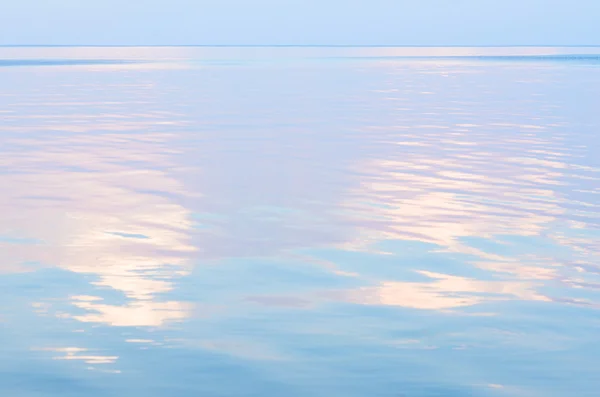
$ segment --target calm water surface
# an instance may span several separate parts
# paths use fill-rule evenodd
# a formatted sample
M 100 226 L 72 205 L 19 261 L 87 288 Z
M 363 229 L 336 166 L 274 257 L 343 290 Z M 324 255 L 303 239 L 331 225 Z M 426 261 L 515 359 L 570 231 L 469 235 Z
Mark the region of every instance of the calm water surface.
M 8 397 L 197 397 L 201 396 L 314 397 L 547 397 L 600 396 L 600 48 L 180 48 L 0 48 L 0 395 Z

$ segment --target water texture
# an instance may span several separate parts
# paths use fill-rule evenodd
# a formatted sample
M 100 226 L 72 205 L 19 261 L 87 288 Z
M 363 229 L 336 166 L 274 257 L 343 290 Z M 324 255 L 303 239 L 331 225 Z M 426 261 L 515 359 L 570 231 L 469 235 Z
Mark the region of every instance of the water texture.
M 600 375 L 600 48 L 350 48 L 58 47 L 36 48 L 3 47 L 0 56 L 0 395 L 10 397 L 196 397 L 201 396 L 314 397 L 526 397 L 599 396 Z

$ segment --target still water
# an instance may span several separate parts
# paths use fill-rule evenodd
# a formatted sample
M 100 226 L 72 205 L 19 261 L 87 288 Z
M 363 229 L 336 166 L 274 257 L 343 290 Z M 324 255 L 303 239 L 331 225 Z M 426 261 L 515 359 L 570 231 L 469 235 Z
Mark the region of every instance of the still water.
M 0 395 L 8 397 L 230 397 L 463 397 L 595 397 L 600 393 L 600 48 L 0 48 Z

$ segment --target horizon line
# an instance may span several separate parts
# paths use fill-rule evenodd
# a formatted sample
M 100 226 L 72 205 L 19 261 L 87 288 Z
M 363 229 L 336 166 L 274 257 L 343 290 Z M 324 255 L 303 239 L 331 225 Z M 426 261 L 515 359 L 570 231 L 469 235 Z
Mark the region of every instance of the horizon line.
M 571 45 L 549 44 L 531 44 L 477 45 L 458 44 L 448 45 L 412 45 L 374 44 L 370 45 L 350 44 L 0 44 L 0 48 L 31 47 L 100 47 L 108 48 L 125 47 L 211 47 L 216 48 L 220 47 L 241 48 L 275 48 L 279 47 L 284 48 L 296 47 L 315 48 L 379 48 L 392 47 L 397 48 L 401 47 L 408 48 L 441 48 L 445 47 L 452 48 L 497 48 L 534 47 L 546 47 L 551 48 L 562 47 L 567 48 L 571 47 L 575 48 L 579 47 L 600 47 L 600 44 L 581 44 Z

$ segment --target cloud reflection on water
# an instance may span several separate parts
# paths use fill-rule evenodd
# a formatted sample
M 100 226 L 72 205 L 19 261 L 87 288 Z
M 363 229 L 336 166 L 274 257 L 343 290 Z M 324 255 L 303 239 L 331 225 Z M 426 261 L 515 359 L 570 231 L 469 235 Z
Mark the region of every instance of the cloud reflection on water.
M 0 98 L 3 108 L 0 184 L 11 187 L 0 196 L 0 271 L 37 318 L 22 318 L 8 309 L 10 324 L 19 329 L 42 323 L 41 332 L 21 337 L 32 346 L 89 346 L 92 340 L 98 348 L 52 348 L 58 361 L 123 365 L 122 378 L 134 385 L 140 379 L 125 377 L 142 372 L 150 388 L 163 377 L 180 386 L 203 371 L 208 389 L 224 387 L 217 375 L 233 378 L 238 368 L 263 371 L 281 383 L 282 370 L 292 383 L 314 371 L 337 386 L 349 387 L 356 374 L 379 374 L 386 385 L 398 380 L 398 367 L 410 372 L 417 354 L 428 374 L 445 364 L 450 378 L 454 367 L 481 368 L 474 356 L 486 356 L 487 373 L 461 372 L 459 386 L 480 385 L 491 388 L 512 383 L 496 373 L 496 359 L 506 359 L 505 352 L 543 350 L 557 340 L 568 347 L 592 338 L 572 328 L 559 338 L 560 322 L 545 314 L 542 325 L 524 310 L 543 308 L 552 314 L 597 307 L 598 277 L 598 165 L 585 156 L 591 142 L 567 107 L 564 90 L 595 78 L 592 69 L 580 68 L 575 80 L 563 66 L 551 64 L 503 64 L 455 60 L 402 61 L 391 59 L 412 50 L 365 49 L 388 60 L 347 60 L 343 67 L 325 62 L 282 67 L 275 63 L 230 65 L 231 69 L 210 65 L 226 49 L 141 50 L 130 57 L 186 58 L 190 54 L 209 54 L 200 68 L 137 70 L 115 67 L 101 74 L 85 68 L 50 67 L 38 74 L 6 67 L 7 88 Z M 517 328 L 535 328 L 541 340 L 532 348 L 532 334 L 515 332 L 508 343 L 496 327 Z M 145 349 L 170 366 L 157 374 L 140 351 Z M 71 57 L 114 57 L 111 49 L 96 51 L 76 50 Z M 275 51 L 243 49 L 254 61 Z M 57 323 L 63 328 L 45 339 L 35 339 Z M 440 313 L 479 315 L 462 324 L 460 316 L 441 317 Z M 207 316 L 197 315 L 201 307 L 220 305 Z M 473 55 L 473 49 L 444 50 L 451 54 Z M 362 49 L 336 51 L 336 55 L 361 54 Z M 448 354 L 443 348 L 464 349 L 465 355 Z M 498 352 L 480 346 L 497 342 Z M 540 56 L 555 50 L 537 49 Z
M 43 243 L 24 245 L 7 244 L 3 251 L 3 263 L 13 267 L 25 262 L 52 265 L 77 273 L 97 275 L 98 279 L 92 283 L 100 289 L 107 288 L 122 293 L 128 303 L 121 305 L 108 304 L 95 299 L 74 299 L 72 304 L 90 314 L 74 315 L 75 319 L 121 326 L 159 326 L 167 321 L 183 319 L 191 306 L 187 303 L 172 301 L 155 301 L 156 295 L 168 292 L 173 288 L 173 279 L 189 272 L 188 257 L 197 250 L 190 242 L 190 211 L 171 200 L 168 195 L 184 195 L 181 184 L 169 176 L 170 158 L 177 151 L 165 145 L 173 134 L 159 131 L 178 122 L 170 120 L 168 114 L 112 114 L 104 109 L 110 105 L 90 102 L 85 114 L 59 118 L 50 116 L 30 118 L 28 114 L 11 116 L 12 134 L 1 162 L 3 167 L 15 171 L 2 174 L 2 185 L 12 187 L 0 199 L 5 228 L 26 233 Z M 67 118 L 74 119 L 68 124 L 48 124 L 49 120 L 65 123 Z M 33 129 L 39 131 L 34 136 L 27 132 Z M 140 95 L 130 88 L 129 94 Z M 20 208 L 17 213 L 10 208 Z
M 554 230 L 572 216 L 572 205 L 582 208 L 598 207 L 590 202 L 569 203 L 563 191 L 584 169 L 597 173 L 597 169 L 579 165 L 571 147 L 563 145 L 564 127 L 571 122 L 552 114 L 553 104 L 533 90 L 526 91 L 534 100 L 522 96 L 518 101 L 529 110 L 511 109 L 510 102 L 500 102 L 489 114 L 490 101 L 472 99 L 463 103 L 462 121 L 451 124 L 436 124 L 454 103 L 447 101 L 447 87 L 442 87 L 439 99 L 428 100 L 426 106 L 409 109 L 399 108 L 396 117 L 404 120 L 400 126 L 375 126 L 370 129 L 383 137 L 391 147 L 383 158 L 370 159 L 359 163 L 355 171 L 361 175 L 360 187 L 353 190 L 341 205 L 358 228 L 360 235 L 353 241 L 342 245 L 343 249 L 371 250 L 381 241 L 415 241 L 435 245 L 437 251 L 467 255 L 471 264 L 490 273 L 497 280 L 485 281 L 415 269 L 417 273 L 428 276 L 432 281 L 421 283 L 382 280 L 379 286 L 362 288 L 349 294 L 353 300 L 368 304 L 394 305 L 424 309 L 446 309 L 473 305 L 500 297 L 524 300 L 550 301 L 554 299 L 538 291 L 549 281 L 564 280 L 568 268 L 563 255 L 532 248 L 516 253 L 514 239 L 545 239 L 554 250 L 561 247 L 568 252 L 580 250 L 565 238 L 557 238 Z M 414 75 L 400 66 L 394 73 L 396 84 L 404 86 L 403 90 L 377 90 L 388 99 L 410 103 L 415 91 Z M 453 75 L 457 66 L 440 67 L 442 76 Z M 491 251 L 484 246 L 499 245 L 507 254 Z M 503 96 L 501 86 L 494 86 L 493 99 Z M 471 239 L 486 242 L 479 248 Z M 526 80 L 527 70 L 518 76 Z M 508 74 L 511 68 L 497 72 Z

